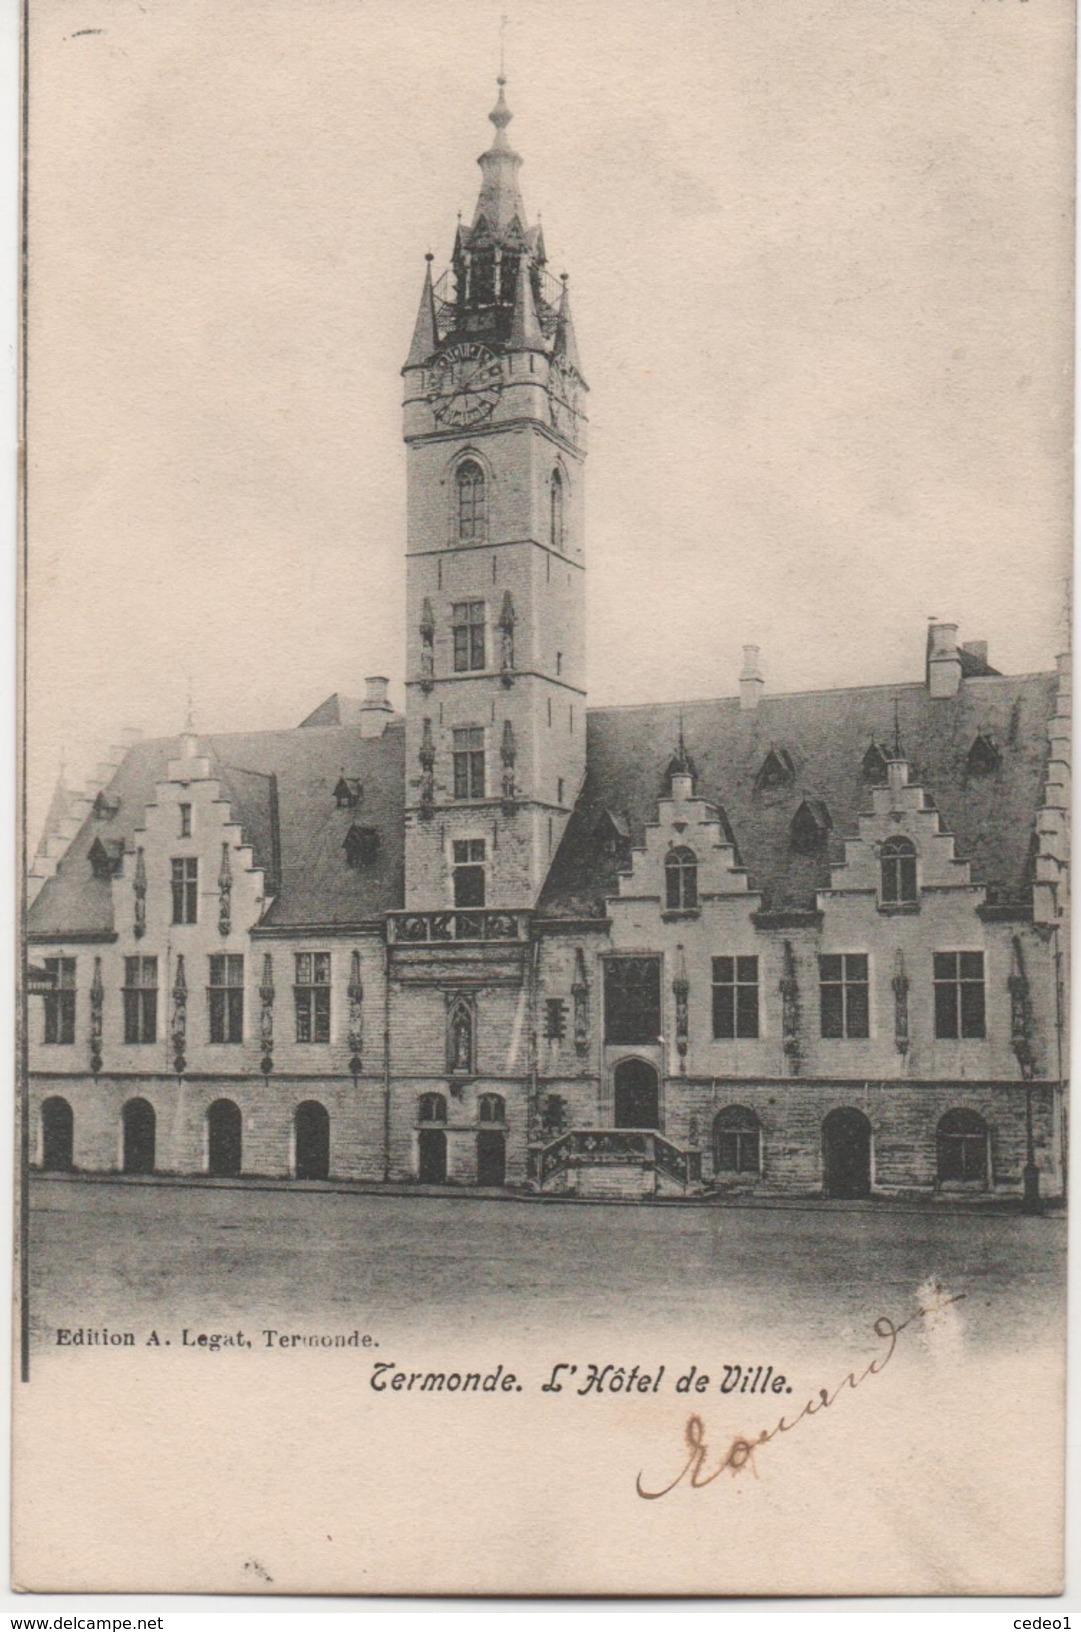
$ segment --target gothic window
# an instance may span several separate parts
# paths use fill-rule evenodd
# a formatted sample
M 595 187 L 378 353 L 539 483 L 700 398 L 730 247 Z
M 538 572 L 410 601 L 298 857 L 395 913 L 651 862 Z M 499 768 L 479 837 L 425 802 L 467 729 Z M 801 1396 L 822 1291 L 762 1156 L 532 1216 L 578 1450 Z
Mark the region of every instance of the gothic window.
M 418 1121 L 425 1122 L 445 1123 L 447 1119 L 447 1105 L 445 1097 L 441 1094 L 432 1092 L 422 1095 L 418 1102 Z
M 44 1030 L 43 1041 L 48 1044 L 73 1044 L 75 1040 L 75 995 L 76 959 L 66 957 L 49 957 L 44 960 L 44 968 L 52 978 L 52 989 L 46 992 L 44 999 Z
M 758 1173 L 760 1169 L 760 1124 L 755 1112 L 747 1107 L 735 1105 L 727 1107 L 719 1112 L 713 1124 L 713 1146 L 714 1168 L 716 1173 Z
M 892 906 L 914 905 L 918 902 L 916 856 L 915 846 L 904 836 L 894 836 L 884 842 L 880 851 L 881 874 L 881 901 L 883 905 Z
M 867 954 L 822 954 L 819 959 L 821 1034 L 823 1038 L 843 1038 L 856 1039 L 869 1037 L 869 962 Z
M 486 667 L 485 604 L 482 600 L 454 604 L 452 614 L 453 652 L 453 666 L 456 673 L 482 670 Z
M 172 903 L 172 923 L 178 925 L 196 923 L 198 900 L 198 858 L 174 858 L 171 863 Z
M 568 1005 L 564 998 L 546 998 L 544 1035 L 548 1041 L 563 1041 L 566 1035 Z
M 939 1182 L 955 1180 L 988 1182 L 988 1127 L 983 1118 L 975 1112 L 965 1109 L 955 1109 L 946 1113 L 938 1123 L 936 1138 L 937 1174 Z
M 453 729 L 453 742 L 454 797 L 459 800 L 484 798 L 485 794 L 485 748 L 483 727 Z
M 550 486 L 550 541 L 553 549 L 562 551 L 564 542 L 564 494 L 562 477 L 558 469 L 553 471 Z
M 244 957 L 238 954 L 210 954 L 208 997 L 210 1042 L 217 1044 L 240 1044 L 243 1040 L 244 978 Z
M 970 748 L 967 758 L 967 768 L 970 773 L 988 776 L 1000 768 L 1002 755 L 996 740 L 989 732 L 981 732 L 975 738 Z
M 453 863 L 454 905 L 461 908 L 477 908 L 485 906 L 485 841 L 477 839 L 453 841 L 452 853 Z
M 878 743 L 873 741 L 865 752 L 862 762 L 862 773 L 865 780 L 873 784 L 881 784 L 887 782 L 888 772 L 888 762 L 886 753 Z
M 349 829 L 343 842 L 347 864 L 352 869 L 357 870 L 374 864 L 377 858 L 379 847 L 379 835 L 377 829 L 352 825 Z
M 192 807 L 190 803 L 180 803 L 178 808 L 180 821 L 179 834 L 180 838 L 189 838 L 192 834 Z
M 331 978 L 330 953 L 314 952 L 295 954 L 294 1004 L 295 1008 L 296 1038 L 297 1043 L 325 1043 L 330 1041 Z
M 505 1119 L 505 1101 L 502 1095 L 492 1093 L 480 1095 L 478 1103 L 478 1121 L 482 1123 L 503 1123 Z
M 604 964 L 605 1038 L 608 1043 L 621 1044 L 656 1043 L 661 1032 L 661 966 L 659 957 L 618 957 L 606 959 Z
M 935 1033 L 938 1039 L 978 1039 L 986 1036 L 984 957 L 982 952 L 935 952 L 934 959 Z
M 157 1037 L 158 961 L 156 957 L 125 957 L 125 980 L 123 992 L 125 1043 L 154 1043 Z
M 743 1038 L 757 1038 L 759 1034 L 758 956 L 721 956 L 712 959 L 713 1038 L 728 1040 Z
M 801 853 L 810 854 L 820 850 L 827 844 L 832 823 L 827 807 L 821 800 L 809 799 L 803 801 L 793 817 L 790 833 L 793 847 Z
M 756 777 L 755 791 L 768 791 L 788 786 L 795 779 L 795 768 L 792 760 L 786 749 L 771 746 Z
M 669 851 L 665 860 L 666 906 L 670 910 L 690 910 L 698 907 L 697 859 L 693 851 L 685 847 L 678 847 Z
M 457 536 L 461 541 L 474 541 L 482 539 L 486 536 L 486 485 L 484 472 L 475 460 L 467 460 L 458 466 L 456 477 L 457 489 Z

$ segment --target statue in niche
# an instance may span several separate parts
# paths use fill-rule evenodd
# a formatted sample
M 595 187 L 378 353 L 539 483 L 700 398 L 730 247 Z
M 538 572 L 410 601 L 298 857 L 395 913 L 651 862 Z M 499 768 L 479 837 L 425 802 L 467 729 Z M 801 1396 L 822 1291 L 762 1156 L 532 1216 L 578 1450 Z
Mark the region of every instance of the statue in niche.
M 471 1008 L 465 1000 L 460 999 L 455 1002 L 450 1015 L 448 1044 L 449 1066 L 452 1072 L 458 1074 L 471 1074 L 473 1069 L 473 1018 Z

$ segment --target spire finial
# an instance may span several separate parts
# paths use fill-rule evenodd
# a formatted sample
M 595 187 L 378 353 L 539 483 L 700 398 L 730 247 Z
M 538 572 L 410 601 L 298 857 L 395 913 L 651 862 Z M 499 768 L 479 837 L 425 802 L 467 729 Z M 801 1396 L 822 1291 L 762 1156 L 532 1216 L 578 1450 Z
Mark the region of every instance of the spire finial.
M 899 708 L 900 697 L 895 695 L 893 699 L 894 713 L 893 756 L 894 760 L 900 760 L 905 758 L 903 743 L 901 738 Z
M 189 673 L 187 684 L 187 701 L 186 708 L 185 731 L 190 732 L 194 730 L 194 716 L 193 697 L 192 678 Z
M 500 61 L 498 83 L 501 86 L 505 84 L 505 36 L 508 19 L 506 14 L 502 14 L 500 20 Z

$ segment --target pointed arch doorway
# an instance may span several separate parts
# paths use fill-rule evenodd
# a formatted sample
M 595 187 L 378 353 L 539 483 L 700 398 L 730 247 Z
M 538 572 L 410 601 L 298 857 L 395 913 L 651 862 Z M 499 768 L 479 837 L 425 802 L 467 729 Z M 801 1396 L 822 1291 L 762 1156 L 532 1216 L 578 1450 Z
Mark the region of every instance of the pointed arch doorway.
M 656 1069 L 646 1060 L 634 1058 L 620 1061 L 613 1073 L 615 1126 L 619 1128 L 660 1129 L 659 1077 Z

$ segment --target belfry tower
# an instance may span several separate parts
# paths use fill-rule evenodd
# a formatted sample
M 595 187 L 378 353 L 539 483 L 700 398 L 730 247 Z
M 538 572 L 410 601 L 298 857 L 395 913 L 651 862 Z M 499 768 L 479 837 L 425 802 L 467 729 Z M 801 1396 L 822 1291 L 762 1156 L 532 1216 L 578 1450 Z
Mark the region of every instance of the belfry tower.
M 481 907 L 529 908 L 534 904 L 580 788 L 585 766 L 583 479 L 585 386 L 571 320 L 566 280 L 549 275 L 540 227 L 528 225 L 519 185 L 520 158 L 506 136 L 510 119 L 502 75 L 492 119 L 495 139 L 478 160 L 483 177 L 472 225 L 458 224 L 450 269 L 433 282 L 430 254 L 412 343 L 404 368 L 404 437 L 408 451 L 406 907 L 415 910 Z

